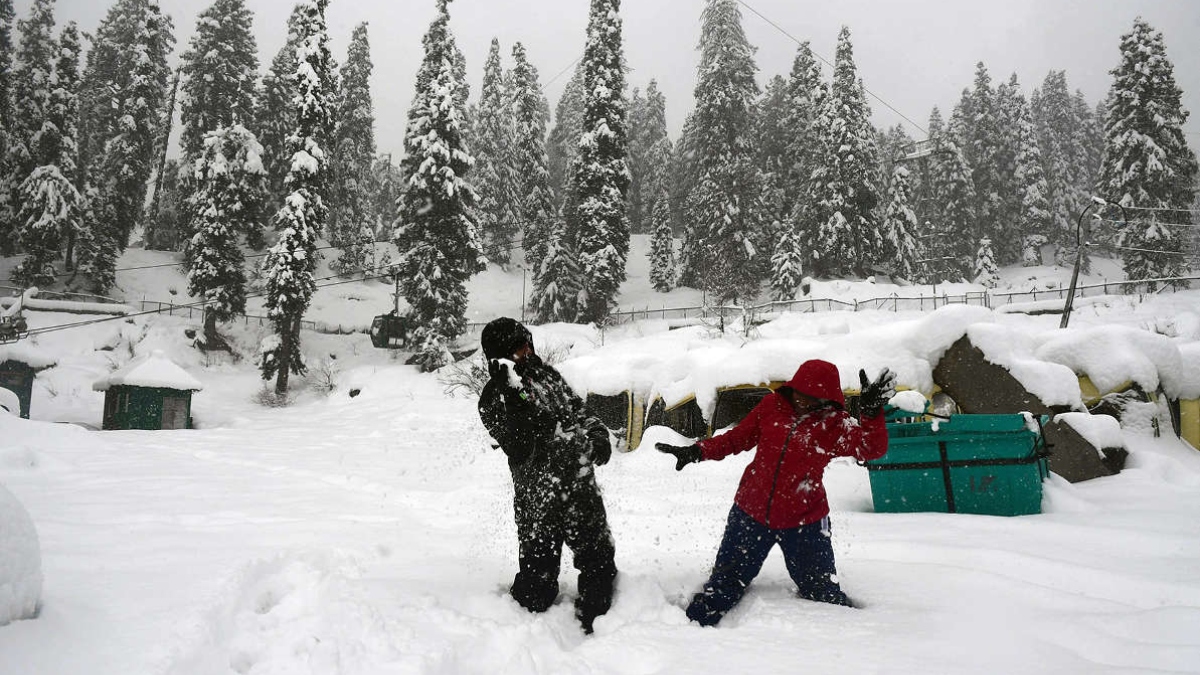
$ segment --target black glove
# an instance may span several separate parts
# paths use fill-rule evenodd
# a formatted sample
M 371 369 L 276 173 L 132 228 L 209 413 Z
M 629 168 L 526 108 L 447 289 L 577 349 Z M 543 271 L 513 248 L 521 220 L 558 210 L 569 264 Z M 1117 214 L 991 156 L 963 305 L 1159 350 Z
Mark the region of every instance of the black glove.
M 607 463 L 611 457 L 612 449 L 607 429 L 603 427 L 597 427 L 589 431 L 588 435 L 591 445 L 591 456 L 593 464 L 597 466 L 601 466 Z
M 496 381 L 499 386 L 504 390 L 511 390 L 517 388 L 512 386 L 510 374 L 511 365 L 509 362 L 498 359 L 488 359 L 488 370 L 490 378 Z
M 677 459 L 676 470 L 679 471 L 685 466 L 691 463 L 700 461 L 702 457 L 700 445 L 696 444 L 689 446 L 677 446 L 664 443 L 656 443 L 656 449 L 661 452 L 672 455 Z
M 859 401 L 860 413 L 863 418 L 872 418 L 877 416 L 881 413 L 883 408 L 895 393 L 895 374 L 889 369 L 885 367 L 875 381 L 869 383 L 865 370 L 860 369 L 859 376 L 861 387 L 861 393 Z

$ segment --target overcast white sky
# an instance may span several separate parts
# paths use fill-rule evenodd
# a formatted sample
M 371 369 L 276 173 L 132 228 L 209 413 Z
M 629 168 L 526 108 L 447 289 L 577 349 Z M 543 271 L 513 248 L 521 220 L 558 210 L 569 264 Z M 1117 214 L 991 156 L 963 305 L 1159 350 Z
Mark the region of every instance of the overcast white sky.
M 948 114 L 964 87 L 971 86 L 976 62 L 983 60 L 996 82 L 1016 72 L 1026 93 L 1039 84 L 1050 69 L 1066 70 L 1070 87 L 1081 89 L 1092 103 L 1101 99 L 1112 81 L 1108 72 L 1117 64 L 1119 40 L 1139 14 L 1162 32 L 1191 116 L 1186 128 L 1193 148 L 1200 146 L 1200 0 L 836 0 L 744 0 L 749 5 L 797 39 L 811 41 L 816 52 L 832 62 L 839 27 L 850 26 L 857 65 L 868 89 L 923 129 L 934 104 Z M 456 0 L 450 5 L 452 28 L 467 58 L 473 97 L 477 95 L 484 60 L 492 37 L 499 37 L 507 58 L 512 42 L 523 41 L 545 84 L 582 54 L 589 0 Z M 406 113 L 422 51 L 421 38 L 434 14 L 434 0 L 332 0 L 327 16 L 337 59 L 343 61 L 351 30 L 358 22 L 370 21 L 379 151 L 400 154 Z M 672 134 L 677 134 L 692 103 L 702 0 L 626 0 L 622 3 L 625 49 L 631 89 L 656 78 L 667 97 L 667 115 Z M 797 44 L 744 6 L 743 23 L 756 52 L 761 81 L 789 71 Z M 264 70 L 282 44 L 293 0 L 247 0 L 255 16 L 255 28 Z M 95 29 L 111 2 L 104 0 L 58 0 L 58 21 L 75 20 L 86 31 Z M 208 0 L 158 0 L 174 20 L 181 52 Z M 876 99 L 870 99 L 877 126 L 904 123 L 915 138 L 925 135 Z M 552 105 L 556 103 L 568 73 L 546 88 Z M 15 0 L 19 19 L 27 13 L 31 0 Z

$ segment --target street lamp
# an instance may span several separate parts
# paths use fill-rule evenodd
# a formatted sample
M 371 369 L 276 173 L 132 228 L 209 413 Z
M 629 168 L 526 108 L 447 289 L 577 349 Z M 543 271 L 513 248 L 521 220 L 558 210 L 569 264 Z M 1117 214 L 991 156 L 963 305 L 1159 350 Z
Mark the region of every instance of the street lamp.
M 1083 223 L 1086 215 L 1095 209 L 1116 206 L 1122 210 L 1122 222 L 1127 221 L 1123 207 L 1118 203 L 1112 203 L 1093 195 L 1089 204 L 1080 214 L 1077 220 L 1076 239 L 1077 248 L 1075 261 L 1069 289 L 1065 301 L 1060 327 L 1064 329 L 1068 327 L 1071 312 L 1073 308 L 1073 302 L 1085 248 L 1087 244 Z M 1094 218 L 1099 218 L 1099 214 L 1094 214 Z

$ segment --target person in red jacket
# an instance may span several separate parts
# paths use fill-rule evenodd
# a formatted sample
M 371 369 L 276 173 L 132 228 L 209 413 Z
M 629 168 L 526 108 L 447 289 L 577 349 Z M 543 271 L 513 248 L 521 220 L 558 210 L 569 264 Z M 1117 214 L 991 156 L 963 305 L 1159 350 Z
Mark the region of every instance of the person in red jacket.
M 823 360 L 811 360 L 802 364 L 790 381 L 766 397 L 731 431 L 687 447 L 658 443 L 657 450 L 676 456 L 676 471 L 695 461 L 719 459 L 757 447 L 756 455 L 744 471 L 710 578 L 685 610 L 688 618 L 704 626 L 714 626 L 739 602 L 775 544 L 781 548 L 789 574 L 805 599 L 854 607 L 837 581 L 829 520 L 829 506 L 823 483 L 824 468 L 836 457 L 853 457 L 861 461 L 876 459 L 886 454 L 888 441 L 883 408 L 894 392 L 894 375 L 887 368 L 871 383 L 860 369 L 862 388 L 858 420 L 847 414 L 837 366 Z

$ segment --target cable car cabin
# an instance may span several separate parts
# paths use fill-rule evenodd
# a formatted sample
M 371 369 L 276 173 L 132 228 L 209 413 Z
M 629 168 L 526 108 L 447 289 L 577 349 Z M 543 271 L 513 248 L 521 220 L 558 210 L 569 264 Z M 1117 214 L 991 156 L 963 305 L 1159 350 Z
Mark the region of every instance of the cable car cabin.
M 408 316 L 392 312 L 374 317 L 369 332 L 372 345 L 377 348 L 397 349 L 405 347 L 407 343 L 407 336 L 411 328 L 411 321 Z
M 18 315 L 16 316 L 0 316 L 0 344 L 14 342 L 20 339 L 24 334 L 28 332 L 28 326 L 26 320 L 23 316 Z

